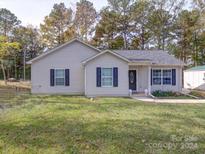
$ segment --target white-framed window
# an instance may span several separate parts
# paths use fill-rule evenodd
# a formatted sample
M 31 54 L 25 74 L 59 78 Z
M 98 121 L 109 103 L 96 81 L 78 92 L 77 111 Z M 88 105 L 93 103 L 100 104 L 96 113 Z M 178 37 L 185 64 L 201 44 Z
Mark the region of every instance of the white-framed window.
M 172 70 L 170 69 L 164 69 L 163 72 L 163 85 L 171 85 L 172 83 Z
M 161 69 L 153 69 L 152 72 L 152 79 L 153 85 L 161 85 L 161 80 L 162 76 L 161 78 L 162 74 L 162 73 Z
M 102 87 L 112 87 L 113 85 L 113 69 L 111 68 L 101 68 L 101 83 Z
M 55 85 L 58 86 L 64 86 L 65 84 L 65 70 L 63 69 L 55 69 Z

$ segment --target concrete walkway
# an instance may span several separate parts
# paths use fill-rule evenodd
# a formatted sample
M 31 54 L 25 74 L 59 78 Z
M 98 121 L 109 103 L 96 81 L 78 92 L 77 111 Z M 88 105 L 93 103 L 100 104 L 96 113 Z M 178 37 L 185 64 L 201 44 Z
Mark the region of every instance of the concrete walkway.
M 150 97 L 144 96 L 137 96 L 133 95 L 132 98 L 140 101 L 154 103 L 166 103 L 181 104 L 202 104 L 204 103 L 205 105 L 205 99 L 158 99 L 156 98 L 154 99 Z

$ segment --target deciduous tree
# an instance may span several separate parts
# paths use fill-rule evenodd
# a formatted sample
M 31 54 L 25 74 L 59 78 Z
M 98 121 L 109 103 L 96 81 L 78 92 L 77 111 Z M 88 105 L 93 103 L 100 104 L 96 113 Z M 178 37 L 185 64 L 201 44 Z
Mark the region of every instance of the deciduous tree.
M 16 53 L 14 61 L 15 74 L 15 78 L 17 78 L 22 75 L 19 74 L 23 74 L 22 71 L 25 66 L 24 61 L 24 57 L 26 61 L 27 61 L 33 58 L 34 58 L 41 53 L 44 48 L 44 46 L 42 42 L 41 41 L 39 30 L 31 25 L 25 26 L 27 27 L 21 26 L 19 27 L 14 29 L 13 34 L 13 38 L 12 36 L 13 41 L 18 42 L 20 46 L 20 52 Z
M 6 84 L 6 78 L 7 80 L 5 69 L 5 62 L 9 61 L 8 60 L 8 57 L 10 57 L 14 54 L 13 53 L 19 50 L 19 43 L 15 42 L 9 42 L 7 37 L 1 35 L 0 38 L 0 63 L 3 74 L 4 80 Z
M 2 35 L 6 36 L 11 35 L 12 30 L 22 22 L 19 20 L 18 19 L 15 15 L 8 10 L 4 8 L 0 8 L 0 35 Z

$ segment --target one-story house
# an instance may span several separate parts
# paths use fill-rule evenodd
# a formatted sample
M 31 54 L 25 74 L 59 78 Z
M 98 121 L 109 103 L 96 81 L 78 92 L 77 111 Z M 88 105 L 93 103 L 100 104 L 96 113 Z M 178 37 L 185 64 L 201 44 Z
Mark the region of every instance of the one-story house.
M 184 88 L 189 89 L 194 89 L 205 90 L 205 65 L 203 66 L 199 66 L 193 67 L 184 71 Z
M 84 95 L 89 97 L 102 96 L 129 96 L 130 92 L 142 92 L 147 91 L 150 93 L 157 90 L 179 92 L 182 88 L 182 70 L 184 63 L 173 56 L 164 51 L 156 50 L 117 50 L 113 51 L 109 50 L 102 51 L 78 39 L 74 39 L 60 46 L 46 52 L 28 62 L 31 66 L 31 73 L 32 93 L 37 94 L 59 94 L 80 95 Z

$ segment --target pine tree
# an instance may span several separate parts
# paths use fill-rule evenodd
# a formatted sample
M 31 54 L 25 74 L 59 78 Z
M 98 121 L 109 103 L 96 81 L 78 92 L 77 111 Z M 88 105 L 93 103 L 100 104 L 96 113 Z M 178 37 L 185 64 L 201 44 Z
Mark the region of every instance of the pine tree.
M 91 36 L 94 31 L 94 28 L 97 17 L 97 13 L 93 5 L 94 4 L 89 1 L 85 0 L 80 0 L 80 2 L 77 2 L 77 6 L 75 18 L 74 22 L 75 24 L 75 28 L 77 32 L 78 37 L 80 37 L 86 41 L 88 40 L 89 36 Z
M 44 23 L 40 25 L 40 28 L 43 41 L 47 46 L 49 48 L 54 47 L 61 44 L 65 43 L 66 39 L 67 40 L 69 39 L 64 37 L 67 36 L 65 37 L 69 36 L 70 38 L 74 37 L 72 35 L 70 36 L 67 33 L 66 35 L 64 34 L 69 32 L 69 28 L 70 30 L 73 26 L 72 23 L 72 17 L 73 13 L 71 9 L 70 8 L 66 8 L 64 3 L 59 3 L 61 4 L 54 4 L 53 8 L 51 12 L 48 16 L 45 17 L 44 22 Z

